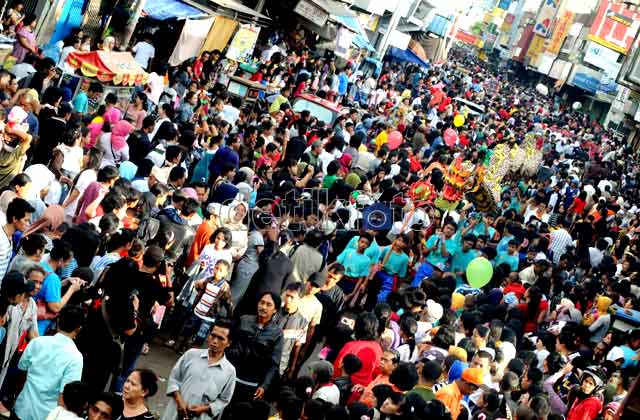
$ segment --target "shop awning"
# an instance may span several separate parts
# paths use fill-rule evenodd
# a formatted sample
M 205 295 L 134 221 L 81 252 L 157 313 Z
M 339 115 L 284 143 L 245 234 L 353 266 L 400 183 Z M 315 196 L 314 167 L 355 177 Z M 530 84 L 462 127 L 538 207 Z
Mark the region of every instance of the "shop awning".
M 206 16 L 205 12 L 180 0 L 146 0 L 143 10 L 144 16 L 157 20 L 165 20 L 175 18 L 179 19 L 192 18 L 196 18 Z
M 70 52 L 66 62 L 75 68 L 80 68 L 83 75 L 90 78 L 97 78 L 99 81 L 116 85 L 126 85 L 131 86 L 146 83 L 148 75 L 135 61 L 130 52 L 116 52 L 92 51 L 90 52 Z
M 359 48 L 366 49 L 370 51 L 375 51 L 375 49 L 369 40 L 365 32 L 357 18 L 353 16 L 343 16 L 331 15 L 330 19 L 339 23 L 347 28 L 357 34 L 351 42 Z
M 390 47 L 388 53 L 388 55 L 393 59 L 399 61 L 412 63 L 426 68 L 430 68 L 430 64 L 419 57 L 412 51 L 408 49 L 409 50 L 402 50 L 395 47 Z

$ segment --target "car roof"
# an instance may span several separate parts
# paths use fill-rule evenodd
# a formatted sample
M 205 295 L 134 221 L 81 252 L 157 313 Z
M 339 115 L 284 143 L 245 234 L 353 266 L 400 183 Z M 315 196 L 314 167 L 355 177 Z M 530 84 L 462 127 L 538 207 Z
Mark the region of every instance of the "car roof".
M 342 107 L 334 103 L 318 97 L 317 96 L 303 93 L 299 95 L 296 99 L 300 98 L 315 103 L 331 110 L 335 112 L 340 113 L 342 109 Z

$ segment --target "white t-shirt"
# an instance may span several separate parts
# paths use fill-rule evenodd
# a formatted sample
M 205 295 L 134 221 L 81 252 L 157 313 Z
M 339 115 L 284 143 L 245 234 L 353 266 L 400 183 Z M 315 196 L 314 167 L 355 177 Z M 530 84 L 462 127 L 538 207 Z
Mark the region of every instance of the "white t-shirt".
M 64 144 L 60 144 L 57 148 L 63 153 L 64 159 L 62 166 L 62 169 L 69 172 L 74 175 L 80 173 L 83 160 L 83 151 L 82 147 L 78 146 L 73 146 L 71 147 Z
M 144 69 L 147 69 L 150 60 L 154 57 L 155 53 L 155 48 L 150 44 L 144 41 L 136 43 L 132 50 L 135 54 L 134 60 Z
M 338 387 L 334 383 L 329 385 L 323 386 L 316 391 L 313 395 L 312 399 L 319 399 L 326 402 L 330 403 L 334 405 L 338 405 L 340 401 L 340 392 Z
M 164 76 L 159 75 L 155 72 L 151 72 L 149 75 L 148 82 L 151 91 L 148 95 L 149 98 L 153 103 L 157 105 L 165 87 L 164 83 Z M 154 128 L 154 134 L 158 127 L 157 125 L 155 130 Z
M 84 193 L 84 192 L 89 185 L 97 180 L 97 174 L 95 170 L 89 169 L 81 173 L 74 188 L 78 190 L 79 194 L 77 198 L 67 207 L 65 212 L 66 216 L 70 217 L 74 217 L 76 212 L 77 204 L 79 199 Z

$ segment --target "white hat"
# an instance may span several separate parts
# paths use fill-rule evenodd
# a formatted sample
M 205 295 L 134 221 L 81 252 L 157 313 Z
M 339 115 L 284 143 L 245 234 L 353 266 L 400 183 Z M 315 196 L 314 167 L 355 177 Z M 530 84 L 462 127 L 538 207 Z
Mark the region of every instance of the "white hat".
M 442 318 L 443 314 L 443 306 L 431 299 L 428 299 L 426 303 L 427 303 L 426 312 L 429 319 L 428 321 L 433 322 L 437 321 Z
M 606 360 L 610 361 L 614 361 L 614 362 L 619 359 L 624 359 L 624 351 L 618 346 L 614 346 L 609 352 L 606 357 Z

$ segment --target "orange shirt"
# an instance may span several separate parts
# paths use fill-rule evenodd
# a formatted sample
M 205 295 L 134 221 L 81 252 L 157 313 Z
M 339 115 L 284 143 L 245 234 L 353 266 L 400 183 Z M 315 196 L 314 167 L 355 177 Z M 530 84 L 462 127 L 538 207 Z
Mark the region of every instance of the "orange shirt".
M 437 400 L 441 401 L 448 409 L 450 411 L 452 419 L 457 419 L 460 413 L 461 409 L 461 403 L 463 396 L 460 391 L 456 382 L 454 381 L 453 383 L 445 386 L 438 390 L 435 395 Z
M 210 243 L 210 237 L 216 229 L 205 220 L 198 228 L 195 234 L 194 239 L 185 263 L 185 267 L 188 268 L 198 259 L 203 248 Z
M 370 383 L 365 388 L 359 400 L 360 402 L 364 403 L 371 408 L 376 404 L 376 398 L 372 391 L 375 386 L 384 384 L 385 385 L 390 385 L 394 392 L 403 392 L 394 385 L 389 382 L 389 376 L 387 376 L 380 374 Z

